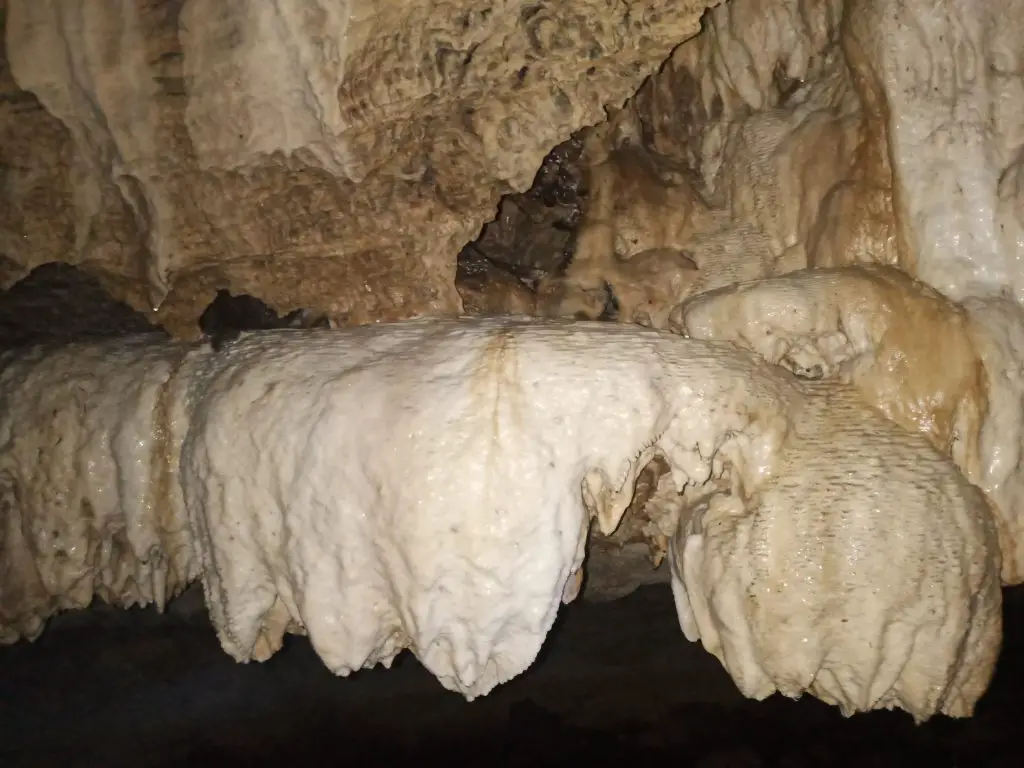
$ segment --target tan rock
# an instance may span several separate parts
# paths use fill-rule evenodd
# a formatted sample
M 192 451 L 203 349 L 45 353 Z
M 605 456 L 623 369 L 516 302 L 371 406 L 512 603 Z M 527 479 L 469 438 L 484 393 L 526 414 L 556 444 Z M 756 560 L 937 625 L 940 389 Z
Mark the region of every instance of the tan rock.
M 2 161 L 13 170 L 5 191 L 0 276 L 7 285 L 41 263 L 58 260 L 79 264 L 99 275 L 109 290 L 181 336 L 195 335 L 195 321 L 219 288 L 256 295 L 281 313 L 303 306 L 355 323 L 461 310 L 454 284 L 456 253 L 490 219 L 501 193 L 527 189 L 545 153 L 574 130 L 601 120 L 606 104 L 621 104 L 676 46 L 698 31 L 701 13 L 716 0 L 558 3 L 406 2 L 186 2 L 180 6 L 130 0 L 8 0 L 6 11 L 6 52 L 14 82 L 5 82 Z

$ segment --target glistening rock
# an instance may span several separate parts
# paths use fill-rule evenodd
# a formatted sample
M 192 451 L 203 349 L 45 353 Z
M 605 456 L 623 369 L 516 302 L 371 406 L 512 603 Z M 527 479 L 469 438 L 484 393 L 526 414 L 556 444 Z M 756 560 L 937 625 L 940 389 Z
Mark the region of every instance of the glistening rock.
M 134 581 L 171 562 L 185 579 L 200 577 L 221 645 L 237 660 L 263 659 L 277 650 L 285 631 L 304 632 L 328 667 L 341 676 L 410 649 L 445 686 L 473 699 L 523 671 L 533 662 L 562 602 L 575 598 L 590 519 L 611 533 L 629 505 L 638 471 L 657 457 L 668 466 L 657 483 L 671 483 L 685 521 L 711 496 L 739 506 L 779 493 L 793 509 L 774 518 L 789 534 L 763 542 L 782 569 L 798 552 L 830 570 L 832 580 L 794 582 L 780 606 L 816 645 L 834 650 L 817 660 L 824 673 L 865 660 L 873 636 L 845 627 L 842 618 L 877 617 L 896 634 L 881 658 L 896 674 L 846 683 L 855 708 L 901 705 L 923 720 L 938 710 L 967 715 L 988 683 L 1000 641 L 999 551 L 986 502 L 923 437 L 900 429 L 866 408 L 830 411 L 830 397 L 847 404 L 857 394 L 838 385 L 819 392 L 746 351 L 644 329 L 608 324 L 494 319 L 403 323 L 336 331 L 270 331 L 246 335 L 221 349 L 142 340 L 85 345 L 6 358 L 0 385 L 0 468 L 5 504 L 0 611 L 4 640 L 38 633 L 45 615 L 85 600 L 91 586 L 111 583 L 106 560 L 80 554 L 102 550 L 117 532 L 129 529 Z M 892 595 L 887 581 L 905 561 L 910 579 L 931 575 L 937 564 L 960 563 L 962 579 L 946 574 L 943 591 Z M 765 553 L 727 530 L 718 533 L 734 553 L 733 579 L 763 567 Z M 853 490 L 841 521 L 820 502 L 835 474 Z M 894 529 L 934 535 L 904 537 L 898 560 L 878 571 Z M 726 655 L 723 661 L 748 695 L 763 694 Z M 127 602 L 160 600 L 167 588 L 143 588 Z M 757 637 L 760 625 L 736 611 L 751 641 L 785 642 Z M 802 461 L 805 441 L 833 475 Z M 880 456 L 895 452 L 900 471 L 887 474 Z M 928 634 L 936 610 L 944 612 L 941 638 Z M 846 594 L 829 586 L 859 580 L 864 589 Z M 832 435 L 857 432 L 858 452 Z M 922 495 L 920 484 L 941 478 L 941 490 Z M 65 571 L 69 552 L 76 558 L 73 579 Z M 63 394 L 37 398 L 67 380 Z M 893 505 L 879 510 L 875 488 Z M 821 524 L 804 529 L 795 524 L 811 517 Z M 778 687 L 793 694 L 803 679 Z M 903 664 L 910 653 L 928 663 Z M 127 392 L 122 412 L 112 405 Z
M 1024 353 L 1024 311 L 1014 301 L 973 297 L 961 305 L 891 267 L 864 266 L 798 271 L 785 276 L 743 283 L 696 297 L 680 305 L 672 314 L 671 325 L 695 338 L 732 342 L 802 376 L 848 381 L 858 389 L 865 401 L 905 428 L 925 434 L 939 450 L 951 456 L 969 480 L 985 491 L 996 513 L 1003 555 L 1003 581 L 1009 585 L 1024 581 Z
M 721 660 L 744 695 L 760 700 L 777 691 L 794 699 L 807 691 L 849 714 L 879 708 L 902 708 L 920 722 L 939 712 L 956 717 L 970 716 L 987 685 L 999 650 L 1002 622 L 995 526 L 983 495 L 921 438 L 880 419 L 852 393 L 809 384 L 807 404 L 793 413 L 791 430 L 772 477 L 746 493 L 716 493 L 686 515 L 670 548 L 674 592 L 684 632 Z

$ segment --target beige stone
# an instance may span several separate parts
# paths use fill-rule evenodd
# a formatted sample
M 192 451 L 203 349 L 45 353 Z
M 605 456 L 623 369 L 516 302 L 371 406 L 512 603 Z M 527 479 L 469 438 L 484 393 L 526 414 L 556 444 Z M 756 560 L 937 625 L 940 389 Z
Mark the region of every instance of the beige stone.
M 5 166 L 0 215 L 0 284 L 10 285 L 37 264 L 57 260 L 78 264 L 179 337 L 196 335 L 196 319 L 220 288 L 260 297 L 282 313 L 300 306 L 328 314 L 336 324 L 360 324 L 424 314 L 526 314 L 613 319 L 666 328 L 681 301 L 739 284 L 792 287 L 803 301 L 842 302 L 868 328 L 878 360 L 862 370 L 861 395 L 904 427 L 927 434 L 943 452 L 961 451 L 960 468 L 1016 519 L 1024 519 L 1024 420 L 991 415 L 1024 413 L 1024 111 L 1024 0 L 883 3 L 878 0 L 732 0 L 488 4 L 404 2 L 183 2 L 179 14 L 154 1 L 7 0 L 7 68 L 0 68 L 0 161 Z M 594 535 L 589 586 L 617 594 L 651 577 L 646 555 L 659 556 L 666 533 L 649 519 L 680 500 L 661 498 L 654 488 L 609 541 Z M 572 134 L 583 152 L 567 161 L 581 181 L 577 216 L 527 193 L 543 157 Z M 768 305 L 746 319 L 740 336 L 778 319 Z M 1008 581 L 1024 580 L 1024 548 L 1003 573 Z M 975 449 L 1000 460 L 966 462 Z M 571 235 L 551 222 L 572 218 Z M 789 360 L 801 376 L 815 371 Z
M 527 189 L 546 151 L 584 125 L 599 122 L 606 104 L 620 105 L 677 45 L 698 31 L 701 12 L 715 0 L 557 3 L 307 1 L 140 3 L 129 0 L 7 0 L 6 53 L 13 79 L 4 83 L 3 161 L 9 169 L 0 224 L 3 284 L 9 285 L 35 266 L 60 259 L 98 273 L 110 291 L 180 336 L 196 335 L 195 321 L 219 287 L 258 296 L 281 313 L 303 306 L 355 323 L 428 314 L 454 314 L 462 309 L 454 284 L 456 254 L 492 216 L 501 193 Z

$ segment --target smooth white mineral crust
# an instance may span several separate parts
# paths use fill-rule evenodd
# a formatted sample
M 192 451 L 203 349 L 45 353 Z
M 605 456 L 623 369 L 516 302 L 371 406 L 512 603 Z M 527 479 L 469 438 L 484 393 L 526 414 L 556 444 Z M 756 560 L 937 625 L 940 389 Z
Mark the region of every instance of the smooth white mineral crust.
M 995 528 L 983 495 L 921 436 L 906 432 L 861 403 L 856 392 L 816 391 L 809 384 L 806 406 L 795 414 L 790 437 L 780 451 L 776 475 L 749 494 L 717 494 L 682 521 L 670 548 L 673 589 L 683 632 L 720 659 L 744 695 L 760 700 L 777 691 L 795 699 L 806 691 L 850 714 L 875 708 L 903 708 L 920 723 L 939 711 L 954 717 L 968 717 L 989 683 L 1001 642 L 1001 597 Z
M 303 628 L 326 665 L 339 675 L 384 663 L 408 646 L 444 686 L 473 699 L 532 664 L 564 598 L 574 596 L 591 512 L 610 533 L 631 500 L 635 475 L 656 451 L 664 453 L 683 482 L 705 480 L 712 470 L 710 460 L 726 442 L 733 444 L 738 475 L 752 483 L 770 464 L 770 448 L 785 427 L 786 387 L 781 378 L 752 356 L 641 329 L 605 324 L 480 320 L 398 324 L 322 333 L 264 333 L 245 336 L 220 355 L 210 357 L 192 381 L 191 428 L 182 456 L 183 484 L 204 574 L 207 602 L 224 648 L 237 660 L 263 657 L 276 650 L 287 627 Z
M 872 71 L 862 73 L 881 89 L 887 118 L 888 153 L 893 167 L 894 199 L 909 271 L 951 298 L 1012 298 L 1024 303 L 1024 199 L 1019 181 L 1024 154 L 1024 80 L 1021 76 L 1021 41 L 1024 37 L 1024 4 L 1023 0 L 889 2 L 885 0 L 847 0 L 847 35 L 862 49 Z
M 632 499 L 636 474 L 657 456 L 682 501 L 711 497 L 771 510 L 772 535 L 734 557 L 729 571 L 683 584 L 691 602 L 679 601 L 683 627 L 715 646 L 695 595 L 705 595 L 714 622 L 729 621 L 748 660 L 755 642 L 798 658 L 799 642 L 830 649 L 824 661 L 812 654 L 789 678 L 766 667 L 773 684 L 790 693 L 798 683 L 826 698 L 859 707 L 903 705 L 922 718 L 935 709 L 966 714 L 986 685 L 999 644 L 998 554 L 985 505 L 927 443 L 866 409 L 843 421 L 788 372 L 734 346 L 606 323 L 482 319 L 378 325 L 337 331 L 277 331 L 245 335 L 221 350 L 143 340 L 109 342 L 9 356 L 0 379 L 0 468 L 6 508 L 0 551 L 2 640 L 37 634 L 46 615 L 88 602 L 93 591 L 126 602 L 164 599 L 161 573 L 174 573 L 174 585 L 201 576 L 210 614 L 224 649 L 238 661 L 266 659 L 280 647 L 284 632 L 304 632 L 328 667 L 340 675 L 390 660 L 406 647 L 445 685 L 472 700 L 531 665 L 562 603 L 576 596 L 590 519 L 611 534 Z M 767 637 L 753 617 L 745 630 L 736 623 L 744 611 L 715 602 L 767 561 L 794 565 L 768 574 L 777 599 Z M 844 699 L 805 677 L 817 658 L 824 673 L 878 659 L 896 670 L 916 661 L 903 675 L 844 680 Z M 766 684 L 729 655 L 722 658 L 747 695 L 762 695 Z M 703 565 L 688 553 L 695 517 L 685 525 L 676 571 Z M 104 553 L 123 540 L 131 553 L 129 576 Z M 880 621 L 897 640 L 878 649 L 872 634 Z M 952 653 L 954 637 L 971 639 L 966 651 Z M 933 610 L 944 635 L 926 633 Z M 922 515 L 932 535 L 920 535 Z
M 177 474 L 177 458 L 185 424 L 175 405 L 182 400 L 169 383 L 188 346 L 138 337 L 127 340 L 38 349 L 22 354 L 0 356 L 0 644 L 40 635 L 46 618 L 60 610 L 87 606 L 95 595 L 124 607 L 154 603 L 160 608 L 198 574 Z

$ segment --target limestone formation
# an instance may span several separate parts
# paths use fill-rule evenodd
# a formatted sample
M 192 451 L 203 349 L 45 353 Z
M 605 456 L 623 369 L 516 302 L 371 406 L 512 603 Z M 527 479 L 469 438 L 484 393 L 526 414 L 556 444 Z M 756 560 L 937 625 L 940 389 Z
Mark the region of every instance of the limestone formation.
M 409 648 L 444 686 L 473 700 L 532 665 L 559 609 L 578 595 L 590 526 L 610 536 L 633 506 L 635 486 L 648 496 L 641 534 L 668 548 L 682 629 L 719 657 L 746 696 L 816 694 L 847 712 L 899 706 L 922 722 L 938 712 L 965 718 L 987 688 L 1001 644 L 1000 551 L 993 518 L 982 493 L 922 436 L 900 428 L 843 386 L 813 386 L 737 347 L 620 324 L 487 318 L 418 321 L 335 330 L 279 330 L 250 333 L 222 347 L 137 338 L 7 354 L 0 377 L 0 642 L 38 635 L 44 619 L 59 609 L 86 605 L 94 593 L 121 605 L 163 603 L 187 582 L 199 578 L 220 644 L 236 661 L 264 660 L 280 649 L 285 632 L 306 634 L 321 659 L 338 676 L 383 663 Z
M 58 260 L 78 264 L 100 278 L 108 290 L 180 337 L 197 336 L 197 319 L 219 289 L 257 296 L 281 314 L 307 307 L 349 324 L 461 311 L 455 286 L 456 254 L 494 215 L 500 194 L 528 189 L 544 155 L 575 130 L 603 119 L 605 105 L 619 106 L 677 45 L 697 32 L 702 11 L 717 0 L 616 2 L 453 2 L 277 0 L 267 3 L 136 0 L 8 0 L 0 146 L 5 171 L 0 228 L 0 285 L 9 286 L 39 264 Z
M 802 392 L 842 391 L 844 413 L 887 418 L 887 445 L 918 437 L 953 464 L 921 478 L 936 488 L 962 488 L 949 470 L 980 490 L 997 529 L 1004 584 L 1024 579 L 1024 1 L 742 0 L 450 3 L 289 0 L 250 3 L 6 0 L 0 111 L 0 285 L 11 286 L 42 264 L 70 263 L 143 314 L 130 318 L 114 300 L 68 333 L 45 332 L 18 312 L 51 286 L 49 317 L 87 292 L 67 290 L 66 273 L 36 271 L 0 302 L 0 326 L 17 326 L 11 343 L 159 326 L 181 340 L 205 332 L 219 348 L 243 329 L 273 325 L 359 325 L 420 315 L 526 315 L 620 321 L 741 347 L 796 375 Z M 735 590 L 751 560 L 738 539 L 778 533 L 757 516 L 789 491 L 764 486 L 774 499 L 722 498 L 736 491 L 721 484 L 679 492 L 668 465 L 654 461 L 642 471 L 620 527 L 590 533 L 586 596 L 616 597 L 647 581 L 668 579 L 694 604 L 734 597 L 704 594 L 716 564 L 730 560 Z M 876 705 L 964 713 L 977 692 L 905 697 L 896 679 L 884 695 L 863 697 L 839 679 L 810 681 L 782 646 L 760 645 L 757 652 L 797 666 L 743 667 L 756 643 L 728 649 L 715 638 L 723 627 L 691 617 L 687 633 L 718 655 L 748 695 L 809 690 L 852 711 Z M 724 509 L 735 514 L 734 538 L 701 532 Z M 111 597 L 130 602 L 139 587 L 115 574 L 103 587 Z M 222 314 L 225 290 L 256 309 L 233 321 Z M 932 541 L 956 562 L 955 541 Z M 978 543 L 978 530 L 965 525 L 962 539 Z M 974 571 L 970 589 L 990 589 Z M 273 632 L 258 654 L 274 650 Z M 749 627 L 757 612 L 738 612 Z
M 988 5 L 824 0 L 817 2 L 733 0 L 709 12 L 703 33 L 682 46 L 614 119 L 589 132 L 583 173 L 593 189 L 581 212 L 575 256 L 541 306 L 551 315 L 599 317 L 615 306 L 622 321 L 637 322 L 630 297 L 641 291 L 654 302 L 643 315 L 656 326 L 740 343 L 806 377 L 839 376 L 856 382 L 866 400 L 906 428 L 927 434 L 986 494 L 999 516 L 1006 584 L 1024 579 L 1024 275 L 1024 208 L 1021 203 L 1020 162 L 1024 79 L 1020 67 L 1024 1 Z M 682 232 L 659 242 L 673 254 L 651 270 L 616 232 L 630 230 L 645 198 L 663 194 L 667 184 L 675 196 L 672 208 L 641 229 L 649 236 Z M 670 260 L 684 252 L 696 268 L 679 280 Z M 620 167 L 605 159 L 626 152 L 642 159 Z M 635 180 L 649 167 L 647 194 L 637 193 Z M 898 271 L 844 269 L 857 264 L 899 267 Z M 687 299 L 688 323 L 671 310 Z M 779 311 L 788 301 L 794 314 Z
M 996 513 L 1003 552 L 1003 580 L 1011 585 L 1024 581 L 1024 465 L 1020 459 L 1024 438 L 1024 382 L 1019 375 L 1024 327 L 1018 309 L 1004 302 L 974 301 L 963 307 L 892 267 L 864 266 L 805 270 L 708 292 L 683 303 L 672 315 L 675 329 L 694 338 L 731 342 L 808 379 L 834 379 L 854 384 L 864 401 L 907 430 L 924 434 L 938 450 L 951 457 L 970 481 L 984 490 Z

